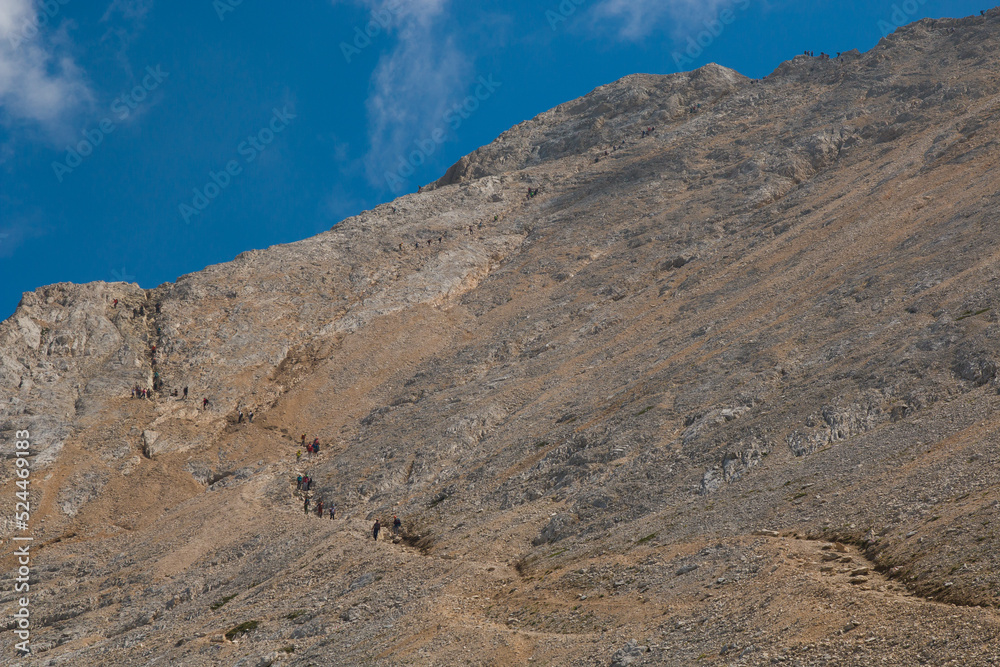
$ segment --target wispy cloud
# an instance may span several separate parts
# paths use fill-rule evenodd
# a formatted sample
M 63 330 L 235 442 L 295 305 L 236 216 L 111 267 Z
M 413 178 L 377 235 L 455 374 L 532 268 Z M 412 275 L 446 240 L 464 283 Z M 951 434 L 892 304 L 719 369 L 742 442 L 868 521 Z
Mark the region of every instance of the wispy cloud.
M 31 239 L 44 236 L 52 231 L 45 221 L 42 212 L 36 208 L 14 212 L 14 204 L 5 197 L 0 197 L 0 208 L 2 219 L 0 226 L 0 258 L 7 259 L 13 257 L 22 245 Z
M 123 69 L 129 77 L 133 77 L 133 69 L 128 56 L 128 49 L 145 27 L 145 21 L 154 4 L 154 0 L 113 0 L 101 18 L 101 22 L 110 25 L 101 38 L 101 43 L 113 43 L 117 41 L 116 56 Z
M 601 0 L 594 8 L 591 15 L 594 27 L 600 30 L 613 30 L 622 40 L 635 41 L 644 39 L 655 31 L 662 31 L 665 27 L 673 34 L 683 33 L 706 19 L 715 17 L 720 9 L 733 4 L 732 0 Z
M 51 30 L 52 23 L 59 22 L 59 14 L 44 13 L 29 0 L 1 0 L 0 5 L 0 120 L 7 125 L 13 122 L 35 122 L 53 134 L 65 133 L 67 120 L 75 112 L 92 102 L 92 95 L 83 72 L 68 53 L 68 39 L 65 30 Z
M 440 127 L 449 108 L 465 95 L 474 78 L 470 59 L 460 46 L 455 36 L 449 33 L 449 0 L 359 0 L 358 4 L 375 11 L 388 10 L 394 19 L 388 28 L 392 49 L 381 57 L 372 75 L 370 92 L 366 105 L 369 121 L 369 151 L 365 159 L 366 173 L 371 183 L 385 185 L 384 173 L 393 169 L 415 140 Z

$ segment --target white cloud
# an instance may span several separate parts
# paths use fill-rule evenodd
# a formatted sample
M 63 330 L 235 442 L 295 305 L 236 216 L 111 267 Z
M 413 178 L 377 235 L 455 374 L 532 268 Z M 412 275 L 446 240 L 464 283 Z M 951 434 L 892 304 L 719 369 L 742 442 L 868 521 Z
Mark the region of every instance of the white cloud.
M 448 34 L 448 0 L 363 0 L 360 4 L 384 17 L 386 11 L 392 16 L 387 28 L 390 35 L 376 36 L 373 41 L 384 39 L 386 43 L 370 47 L 384 49 L 388 46 L 392 49 L 381 57 L 372 75 L 370 92 L 366 105 L 369 123 L 369 151 L 365 161 L 368 178 L 374 184 L 386 186 L 385 173 L 396 169 L 416 147 L 414 142 L 426 140 L 437 130 L 447 133 L 450 127 L 444 118 L 448 109 L 465 96 L 474 79 L 469 58 L 458 45 L 455 36 Z
M 101 20 L 106 21 L 110 19 L 115 13 L 121 14 L 125 19 L 136 21 L 142 21 L 153 7 L 154 0 L 114 0 L 105 12 Z
M 727 0 L 602 0 L 595 7 L 592 13 L 593 25 L 599 29 L 613 28 L 621 39 L 635 41 L 645 38 L 655 30 L 663 29 L 665 23 L 669 22 L 671 31 L 675 35 L 689 30 L 705 19 L 714 18 L 722 8 L 734 4 Z
M 61 21 L 58 12 L 62 5 L 52 2 L 53 8 L 36 7 L 31 0 L 0 0 L 0 104 L 2 121 L 28 121 L 37 123 L 53 134 L 61 133 L 69 116 L 93 100 L 83 73 L 70 56 L 65 54 L 65 34 L 51 31 L 52 24 Z
M 154 0 L 113 0 L 106 10 L 100 22 L 110 24 L 100 41 L 105 44 L 117 42 L 116 56 L 123 69 L 130 78 L 134 77 L 133 69 L 128 56 L 128 49 L 144 29 L 146 17 L 153 8 Z M 116 16 L 121 17 L 115 22 Z

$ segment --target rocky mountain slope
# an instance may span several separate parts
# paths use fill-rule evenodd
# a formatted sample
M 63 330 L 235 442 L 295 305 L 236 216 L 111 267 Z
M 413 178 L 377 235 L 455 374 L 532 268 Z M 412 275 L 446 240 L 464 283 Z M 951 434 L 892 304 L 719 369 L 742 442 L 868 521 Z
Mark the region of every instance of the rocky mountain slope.
M 434 184 L 297 243 L 251 252 L 149 291 L 127 284 L 54 285 L 30 292 L 0 329 L 0 432 L 5 443 L 2 493 L 14 503 L 14 432 L 31 430 L 33 665 L 613 664 L 1000 665 L 1000 556 L 998 552 L 998 320 L 1000 65 L 1000 10 L 983 17 L 919 22 L 899 30 L 870 51 L 827 60 L 798 56 L 759 82 L 717 66 L 674 76 L 632 75 L 519 125 L 460 161 Z M 402 538 L 371 540 L 371 524 L 399 515 Z M 337 503 L 334 519 L 303 512 L 304 495 Z M 17 570 L 10 537 L 23 534 L 8 520 L 2 534 L 4 571 Z M 10 620 L 0 642 L 4 663 L 16 656 Z M 303 435 L 321 442 L 320 454 L 297 457 Z M 150 400 L 128 396 L 155 381 L 164 385 Z M 8 586 L 0 598 L 12 614 L 18 596 Z M 316 480 L 307 494 L 295 488 L 303 473 Z

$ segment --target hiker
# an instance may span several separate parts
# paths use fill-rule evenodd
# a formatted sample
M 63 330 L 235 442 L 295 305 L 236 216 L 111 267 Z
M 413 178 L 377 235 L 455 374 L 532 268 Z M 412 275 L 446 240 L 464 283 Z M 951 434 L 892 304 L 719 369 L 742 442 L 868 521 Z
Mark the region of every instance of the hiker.
M 304 500 L 304 513 L 308 515 L 310 500 L 308 496 L 307 495 Z
M 243 410 L 238 410 L 238 423 L 242 423 L 244 415 L 242 411 Z
M 397 516 L 393 516 L 392 532 L 394 536 L 398 536 L 400 532 L 401 526 L 401 521 Z
M 304 447 L 306 443 L 305 442 L 306 435 L 302 433 L 301 438 L 301 446 L 303 446 Z
M 133 400 L 136 396 L 135 397 L 136 391 L 134 386 L 131 391 L 131 397 Z
M 307 454 L 312 455 L 313 451 L 313 447 L 312 443 L 307 443 L 306 448 Z
M 372 528 L 373 539 L 377 541 L 379 532 L 381 527 L 380 521 L 377 517 Z
M 116 297 L 113 301 L 113 308 L 117 309 L 118 300 Z
M 158 302 L 155 305 L 155 312 L 158 314 L 162 313 L 161 312 L 161 304 L 162 303 Z
M 254 413 L 252 409 L 248 409 L 248 420 L 252 425 L 253 421 Z
M 419 246 L 419 242 L 415 242 L 415 249 L 419 249 L 420 245 Z
M 322 518 L 323 512 L 323 503 L 322 499 L 319 499 L 317 503 L 317 515 L 321 518 Z
M 186 400 L 188 396 L 188 388 L 186 385 L 183 389 L 183 399 Z
M 302 452 L 301 450 L 297 450 L 296 455 L 297 463 L 301 458 Z
M 319 453 L 319 443 L 318 438 L 314 441 L 313 446 L 313 453 L 318 455 Z
M 401 243 L 399 243 L 399 251 L 401 252 L 403 249 L 403 244 Z
M 207 410 L 207 406 L 209 402 L 209 400 L 206 396 L 204 399 L 203 397 L 203 410 Z
M 428 247 L 430 247 L 432 243 L 432 239 L 428 239 L 427 242 Z
M 297 478 L 297 487 L 296 485 L 297 490 L 301 490 L 302 485 L 303 477 L 302 475 L 298 475 Z
M 331 501 L 329 508 L 329 518 L 334 521 L 335 515 L 335 506 L 333 502 Z

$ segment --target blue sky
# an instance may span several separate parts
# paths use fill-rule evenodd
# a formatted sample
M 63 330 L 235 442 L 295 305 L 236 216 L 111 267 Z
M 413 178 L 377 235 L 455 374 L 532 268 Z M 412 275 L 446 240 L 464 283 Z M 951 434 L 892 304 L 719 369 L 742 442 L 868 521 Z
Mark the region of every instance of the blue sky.
M 128 280 L 149 288 L 249 250 L 309 237 L 354 214 L 434 181 L 459 158 L 519 122 L 623 76 L 638 72 L 666 74 L 715 62 L 759 78 L 803 50 L 835 52 L 873 47 L 889 27 L 928 16 L 967 16 L 993 5 L 981 2 L 741 0 L 490 0 L 472 3 L 449 0 L 318 0 L 284 4 L 237 0 L 0 0 L 0 319 L 11 315 L 23 292 L 49 283 Z

